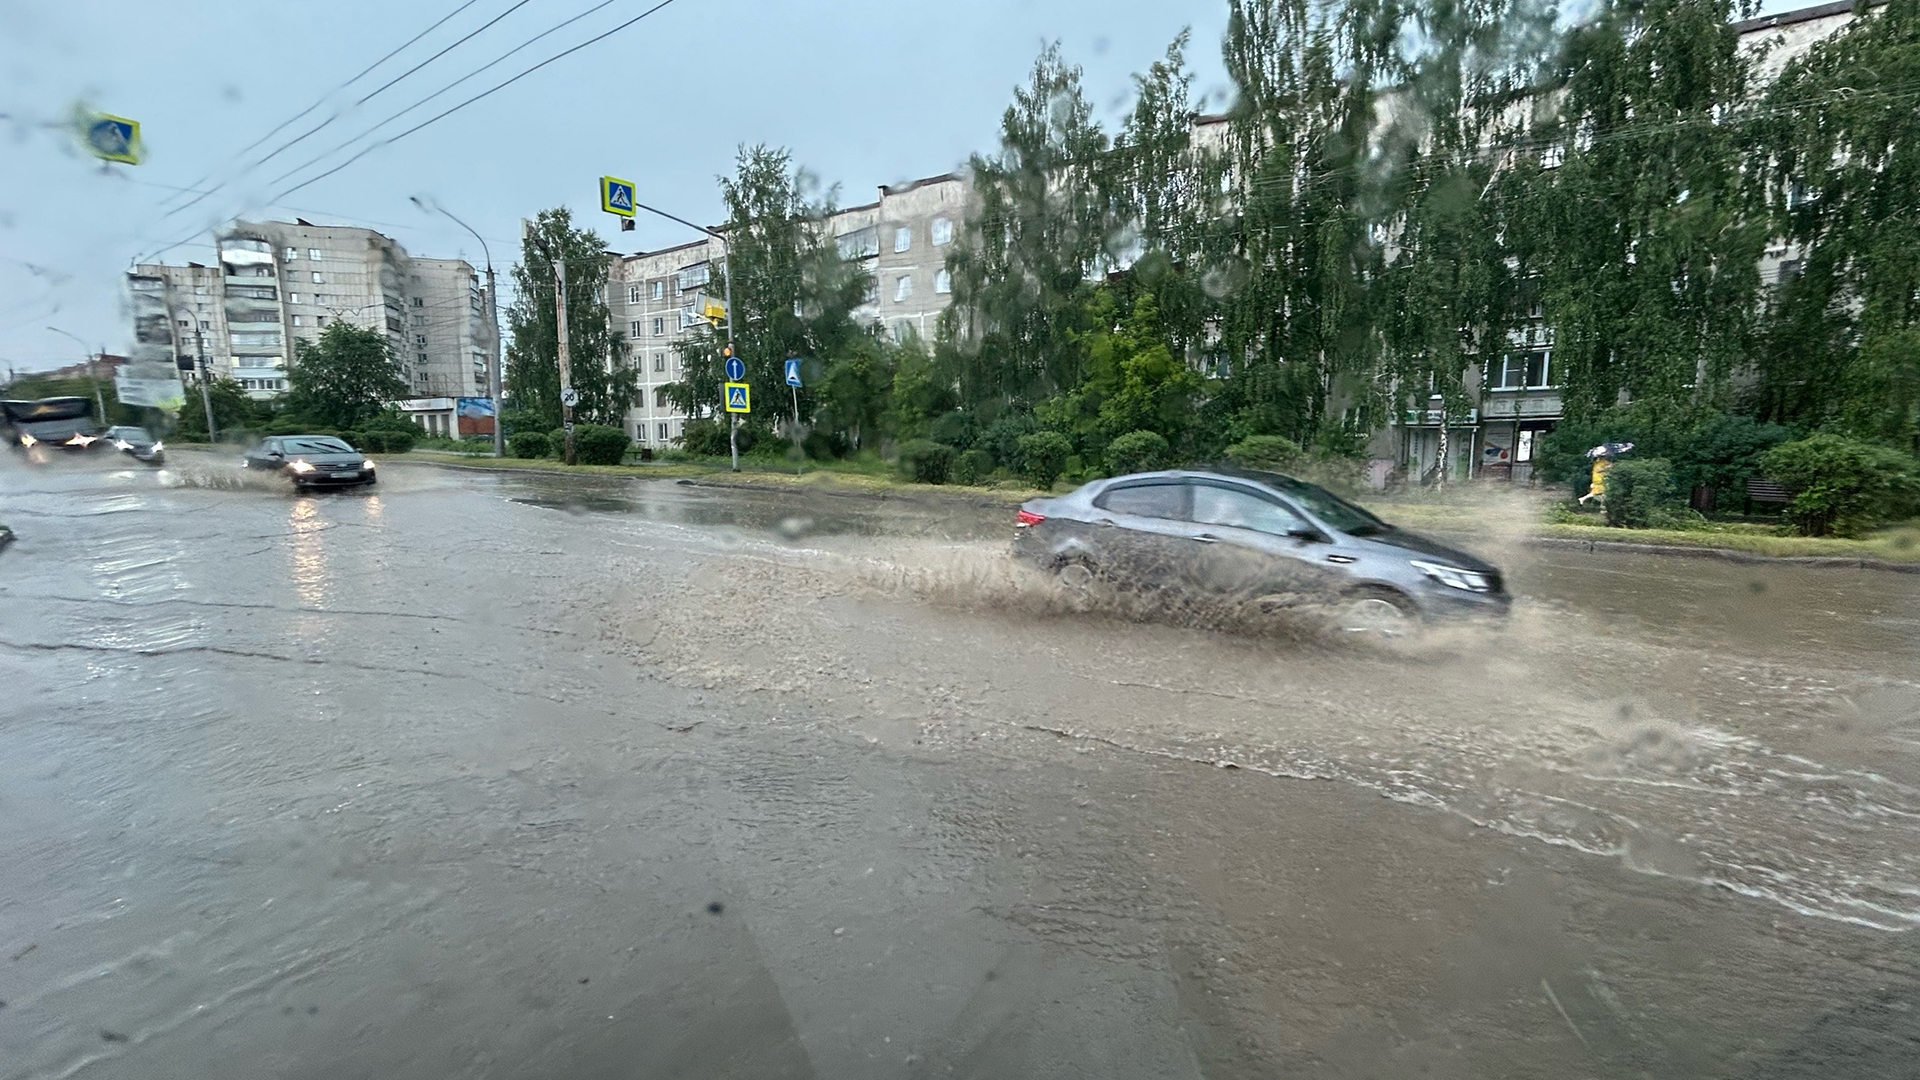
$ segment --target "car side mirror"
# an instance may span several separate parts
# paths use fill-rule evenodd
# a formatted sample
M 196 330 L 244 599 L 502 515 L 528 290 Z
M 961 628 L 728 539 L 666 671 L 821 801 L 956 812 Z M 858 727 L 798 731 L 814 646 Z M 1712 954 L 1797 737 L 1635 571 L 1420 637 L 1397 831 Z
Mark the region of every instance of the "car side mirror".
M 1305 527 L 1298 527 L 1288 531 L 1287 536 L 1302 542 L 1325 542 L 1326 538 L 1317 530 Z
M 280 459 L 284 458 L 284 454 L 281 452 L 276 450 L 272 450 L 267 452 L 266 456 L 275 459 Z

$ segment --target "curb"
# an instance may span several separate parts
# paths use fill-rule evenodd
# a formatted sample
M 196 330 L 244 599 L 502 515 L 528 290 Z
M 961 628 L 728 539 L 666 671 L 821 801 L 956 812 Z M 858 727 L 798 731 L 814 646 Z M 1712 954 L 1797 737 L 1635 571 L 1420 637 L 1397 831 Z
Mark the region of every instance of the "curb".
M 1878 570 L 1906 574 L 1920 574 L 1920 563 L 1903 563 L 1862 556 L 1792 556 L 1770 555 L 1716 547 L 1596 540 L 1556 537 L 1532 537 L 1526 543 L 1536 546 L 1584 549 L 1589 552 L 1610 552 L 1709 558 L 1741 564 L 1786 564 L 1818 568 Z

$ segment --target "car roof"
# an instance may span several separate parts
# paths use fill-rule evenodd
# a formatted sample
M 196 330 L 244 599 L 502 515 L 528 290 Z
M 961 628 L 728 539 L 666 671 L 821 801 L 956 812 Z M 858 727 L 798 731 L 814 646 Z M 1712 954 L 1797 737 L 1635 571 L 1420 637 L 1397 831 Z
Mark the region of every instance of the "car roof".
M 1100 490 L 1125 482 L 1158 480 L 1222 479 L 1262 485 L 1284 494 L 1288 485 L 1306 483 L 1285 474 L 1227 466 L 1210 466 L 1203 468 L 1180 469 L 1128 474 L 1097 481 Z

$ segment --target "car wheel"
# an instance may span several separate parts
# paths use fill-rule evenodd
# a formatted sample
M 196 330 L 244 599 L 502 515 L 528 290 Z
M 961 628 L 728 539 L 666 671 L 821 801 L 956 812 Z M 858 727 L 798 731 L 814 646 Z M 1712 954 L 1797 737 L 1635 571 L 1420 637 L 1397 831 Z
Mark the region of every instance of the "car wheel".
M 1390 589 L 1370 588 L 1348 594 L 1341 602 L 1336 614 L 1336 627 L 1344 633 L 1377 638 L 1399 638 L 1411 635 L 1417 627 L 1418 611 L 1405 596 Z
M 1086 611 L 1096 606 L 1107 591 L 1104 579 L 1091 564 L 1081 559 L 1072 559 L 1056 565 L 1054 574 L 1074 611 Z

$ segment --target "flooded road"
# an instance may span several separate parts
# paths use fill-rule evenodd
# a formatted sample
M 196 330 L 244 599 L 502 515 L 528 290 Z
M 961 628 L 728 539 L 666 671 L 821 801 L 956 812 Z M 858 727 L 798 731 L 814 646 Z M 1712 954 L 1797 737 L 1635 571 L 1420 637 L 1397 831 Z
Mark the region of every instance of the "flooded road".
M 175 470 L 0 470 L 0 515 L 22 538 L 0 561 L 0 1077 L 135 1076 L 1920 1076 L 1920 576 L 1535 548 L 1494 527 L 1474 542 L 1506 567 L 1521 599 L 1513 625 L 1385 651 L 1294 628 L 1237 636 L 1128 612 L 1087 611 L 1005 560 L 1008 510 L 935 499 L 880 499 L 388 466 L 377 489 L 297 497 L 189 454 Z

